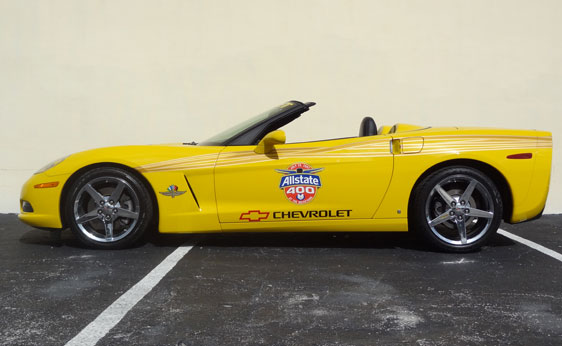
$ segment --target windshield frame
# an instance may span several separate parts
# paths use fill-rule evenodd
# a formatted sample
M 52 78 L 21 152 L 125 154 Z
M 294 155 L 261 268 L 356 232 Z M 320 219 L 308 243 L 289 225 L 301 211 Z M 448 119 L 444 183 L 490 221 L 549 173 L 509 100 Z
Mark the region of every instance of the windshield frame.
M 234 126 L 198 144 L 198 146 L 234 146 L 257 145 L 262 138 L 269 132 L 276 130 L 298 118 L 303 113 L 307 111 L 315 103 L 304 103 L 293 100 L 271 109 Z

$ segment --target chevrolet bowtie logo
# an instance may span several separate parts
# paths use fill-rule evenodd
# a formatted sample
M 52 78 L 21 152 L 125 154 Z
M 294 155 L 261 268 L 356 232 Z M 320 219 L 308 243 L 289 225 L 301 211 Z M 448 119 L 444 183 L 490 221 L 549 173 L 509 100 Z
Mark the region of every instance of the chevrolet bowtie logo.
M 241 213 L 240 220 L 245 220 L 251 222 L 257 222 L 268 219 L 270 213 L 268 212 L 262 212 L 259 210 L 252 210 L 245 213 Z

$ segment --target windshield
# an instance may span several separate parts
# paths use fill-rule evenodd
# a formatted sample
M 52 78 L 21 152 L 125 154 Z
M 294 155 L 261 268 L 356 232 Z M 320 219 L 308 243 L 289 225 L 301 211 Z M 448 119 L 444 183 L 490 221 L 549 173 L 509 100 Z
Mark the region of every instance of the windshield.
M 292 102 L 288 102 L 262 113 L 226 130 L 198 144 L 198 145 L 203 146 L 218 146 L 223 145 L 230 140 L 238 136 L 238 135 L 270 118 L 274 117 L 279 114 L 285 111 L 290 107 L 294 106 L 296 104 Z

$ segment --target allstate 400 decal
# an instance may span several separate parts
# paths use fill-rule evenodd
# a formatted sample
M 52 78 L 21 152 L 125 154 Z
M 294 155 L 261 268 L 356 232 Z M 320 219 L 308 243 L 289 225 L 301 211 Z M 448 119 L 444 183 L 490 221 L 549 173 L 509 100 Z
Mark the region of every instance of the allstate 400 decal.
M 283 190 L 288 200 L 296 204 L 304 204 L 308 203 L 314 199 L 317 193 L 317 190 L 322 186 L 320 176 L 315 174 L 320 172 L 325 168 L 313 168 L 309 165 L 305 163 L 295 163 L 286 170 L 277 169 L 276 171 L 284 175 L 281 179 L 279 187 Z

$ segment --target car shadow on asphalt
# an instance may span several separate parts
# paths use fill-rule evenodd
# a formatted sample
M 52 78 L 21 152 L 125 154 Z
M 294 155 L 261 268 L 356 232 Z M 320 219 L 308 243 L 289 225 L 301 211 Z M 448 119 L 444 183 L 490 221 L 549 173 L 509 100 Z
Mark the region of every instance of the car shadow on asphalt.
M 210 234 L 200 235 L 196 238 L 185 238 L 186 243 L 192 242 L 198 246 L 209 247 L 252 247 L 307 248 L 360 248 L 383 249 L 404 249 L 428 252 L 434 251 L 414 235 L 406 232 L 319 232 L 277 233 L 244 233 Z M 158 234 L 150 241 L 156 246 L 176 246 L 182 243 L 181 235 L 172 235 Z M 515 244 L 512 240 L 496 234 L 488 246 L 493 247 L 511 246 Z
M 194 245 L 206 247 L 265 247 L 288 248 L 360 248 L 383 249 L 404 249 L 427 252 L 433 251 L 412 234 L 405 232 L 306 232 L 244 233 L 181 234 L 160 234 L 152 231 L 145 241 L 134 247 L 150 245 L 157 247 L 177 247 L 183 245 Z M 25 244 L 58 247 L 65 246 L 75 248 L 85 248 L 68 229 L 58 232 L 30 229 L 19 238 L 20 242 Z M 515 244 L 512 240 L 496 234 L 488 246 L 493 247 L 511 246 Z
M 67 246 L 70 247 L 83 247 L 81 243 L 74 236 L 69 230 L 57 231 L 51 231 L 36 229 L 31 229 L 22 234 L 19 240 L 21 243 L 33 245 L 39 245 L 55 247 Z

